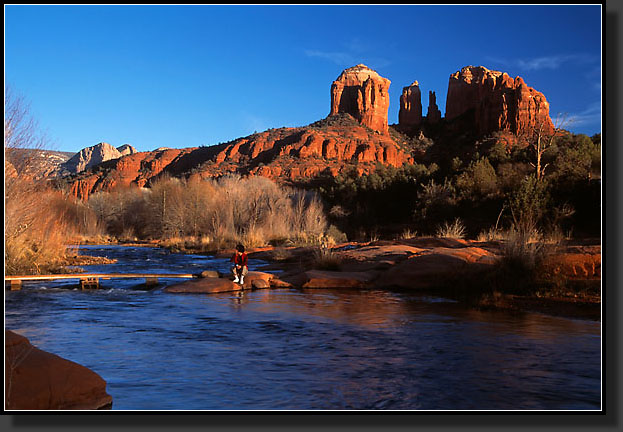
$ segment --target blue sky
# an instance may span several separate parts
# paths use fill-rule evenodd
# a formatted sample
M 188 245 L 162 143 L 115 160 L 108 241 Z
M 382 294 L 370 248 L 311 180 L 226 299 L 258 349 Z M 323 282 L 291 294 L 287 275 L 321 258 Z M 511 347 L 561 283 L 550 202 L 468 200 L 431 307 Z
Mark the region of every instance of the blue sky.
M 576 121 L 566 128 L 590 135 L 601 131 L 601 6 L 424 6 L 416 5 L 368 6 L 21 6 L 5 6 L 5 83 L 31 102 L 31 110 L 56 150 L 73 151 L 104 141 L 116 146 L 129 143 L 142 152 L 164 146 L 180 148 L 215 144 L 274 127 L 307 125 L 328 115 L 330 108 L 330 86 L 343 69 L 362 62 L 391 80 L 389 124 L 397 122 L 401 89 L 417 79 L 421 88 L 424 114 L 428 106 L 428 90 L 436 91 L 438 105 L 444 114 L 449 75 L 467 65 L 480 65 L 524 78 L 527 84 L 544 93 L 550 104 L 550 114 L 565 113 Z

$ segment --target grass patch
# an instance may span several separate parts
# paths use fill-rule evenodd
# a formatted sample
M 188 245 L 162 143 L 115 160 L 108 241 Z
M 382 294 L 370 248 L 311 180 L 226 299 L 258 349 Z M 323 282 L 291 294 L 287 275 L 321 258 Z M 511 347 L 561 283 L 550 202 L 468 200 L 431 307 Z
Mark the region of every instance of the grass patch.
M 342 269 L 341 268 L 342 258 L 336 253 L 331 249 L 327 247 L 319 247 L 314 249 L 312 257 L 312 268 L 320 270 L 338 271 Z
M 463 239 L 466 234 L 466 230 L 465 226 L 462 221 L 457 217 L 452 223 L 446 222 L 438 227 L 436 233 L 436 237 L 459 239 Z

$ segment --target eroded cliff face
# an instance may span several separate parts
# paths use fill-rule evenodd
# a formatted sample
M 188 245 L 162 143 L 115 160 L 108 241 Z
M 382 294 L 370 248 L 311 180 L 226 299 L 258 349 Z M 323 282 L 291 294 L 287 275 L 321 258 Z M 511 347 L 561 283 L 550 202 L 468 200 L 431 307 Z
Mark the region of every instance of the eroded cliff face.
M 421 94 L 418 81 L 414 81 L 410 86 L 404 87 L 400 98 L 399 125 L 402 127 L 410 127 L 419 125 L 422 120 L 422 111 Z
M 374 130 L 388 134 L 388 120 L 389 96 L 388 92 L 390 84 L 389 80 L 380 76 L 377 72 L 362 64 L 344 70 L 331 86 L 331 108 L 330 115 L 345 113 L 349 114 L 362 124 Z
M 543 94 L 526 85 L 522 78 L 518 77 L 514 79 L 507 74 L 499 71 L 491 71 L 484 67 L 467 66 L 450 75 L 446 105 L 446 119 L 451 120 L 462 115 L 472 115 L 477 134 L 485 134 L 496 131 L 507 130 L 516 134 L 523 134 L 530 133 L 532 129 L 543 126 L 544 131 L 549 132 L 553 131 L 554 126 L 549 115 L 549 104 Z

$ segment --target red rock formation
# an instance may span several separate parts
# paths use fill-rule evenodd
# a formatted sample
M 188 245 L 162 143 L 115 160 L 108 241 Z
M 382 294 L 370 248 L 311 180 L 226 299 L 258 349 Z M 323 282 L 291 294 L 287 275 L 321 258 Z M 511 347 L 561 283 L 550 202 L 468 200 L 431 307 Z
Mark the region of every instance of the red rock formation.
M 335 176 L 348 166 L 357 166 L 360 173 L 374 171 L 377 162 L 397 167 L 414 160 L 408 149 L 408 143 L 397 141 L 389 135 L 377 133 L 363 126 L 348 114 L 338 114 L 305 127 L 273 129 L 235 140 L 218 146 L 143 152 L 108 161 L 90 170 L 85 171 L 69 180 L 72 193 L 83 200 L 96 191 L 110 191 L 117 187 L 137 186 L 142 187 L 159 174 L 166 172 L 174 176 L 192 176 L 196 178 L 209 178 L 231 173 L 258 175 L 284 181 L 290 181 L 315 177 L 322 173 Z
M 134 186 L 143 187 L 153 178 L 161 174 L 163 170 L 184 155 L 192 152 L 195 148 L 169 149 L 158 151 L 136 153 L 105 162 L 94 169 L 84 171 L 77 176 L 70 180 L 70 190 L 73 195 L 82 199 L 88 199 L 89 195 L 98 191 L 110 191 L 118 187 L 125 187 Z
M 399 122 L 399 126 L 406 127 L 416 126 L 420 124 L 422 120 L 422 113 L 421 94 L 418 82 L 414 81 L 410 86 L 404 87 L 400 99 Z
M 339 113 L 347 113 L 351 115 L 362 124 L 383 133 L 388 133 L 388 120 L 389 96 L 388 91 L 391 81 L 382 77 L 375 71 L 362 64 L 344 70 L 331 86 L 331 108 L 330 115 L 335 115 Z
M 508 130 L 516 134 L 530 133 L 533 128 L 537 128 L 542 124 L 548 133 L 553 131 L 553 125 L 549 115 L 549 105 L 543 94 L 526 85 L 522 78 L 518 77 L 514 79 L 507 74 L 497 71 L 491 71 L 481 66 L 477 67 L 467 66 L 450 76 L 446 106 L 446 119 L 451 120 L 473 109 L 473 120 L 478 134 L 485 134 L 501 130 Z
M 592 247 L 569 247 L 566 251 L 548 256 L 544 261 L 543 265 L 544 271 L 557 275 L 562 275 L 571 279 L 601 279 L 601 246 L 594 246 Z
M 436 103 L 436 95 L 434 91 L 429 91 L 429 101 L 428 112 L 426 118 L 429 123 L 434 124 L 441 120 L 441 113 Z
M 106 393 L 106 382 L 96 373 L 85 367 L 50 353 L 41 350 L 31 345 L 27 338 L 5 329 L 5 409 L 14 410 L 48 410 L 97 409 L 110 407 L 112 403 L 112 397 Z

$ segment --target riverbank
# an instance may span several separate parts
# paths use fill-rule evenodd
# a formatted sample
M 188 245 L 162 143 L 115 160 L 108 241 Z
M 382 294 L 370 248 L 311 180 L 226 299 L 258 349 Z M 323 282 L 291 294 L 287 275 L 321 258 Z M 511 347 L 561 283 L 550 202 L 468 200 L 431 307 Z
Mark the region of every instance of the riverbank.
M 511 311 L 533 311 L 551 315 L 582 319 L 600 320 L 601 314 L 601 247 L 586 241 L 560 245 L 550 252 L 532 275 L 514 274 L 500 263 L 504 255 L 503 244 L 498 241 L 481 242 L 470 240 L 428 237 L 420 237 L 411 239 L 368 242 L 349 242 L 328 247 L 310 246 L 271 246 L 249 249 L 249 258 L 271 263 L 262 270 L 279 274 L 277 284 L 299 288 L 370 288 L 414 291 L 454 299 L 478 309 L 501 309 Z M 216 249 L 207 245 L 188 242 L 167 248 L 170 252 L 212 255 L 229 259 L 234 249 Z M 107 264 L 106 258 L 73 256 L 71 265 Z M 143 242 L 108 243 L 131 247 L 167 247 L 166 242 L 155 241 Z
M 510 287 L 504 285 L 513 274 L 507 274 L 508 269 L 501 264 L 504 253 L 501 242 L 481 242 L 466 240 L 428 237 L 415 239 L 342 244 L 326 250 L 310 247 L 297 247 L 263 248 L 250 251 L 250 259 L 261 259 L 272 263 L 266 270 L 279 271 L 280 279 L 299 287 L 327 287 L 353 286 L 414 291 L 455 299 L 477 309 L 501 309 L 511 311 L 530 311 L 571 318 L 597 320 L 601 319 L 601 248 L 597 245 L 577 243 L 559 246 L 545 258 L 537 270 L 534 279 L 525 278 L 535 286 L 524 287 L 521 292 L 513 292 Z

